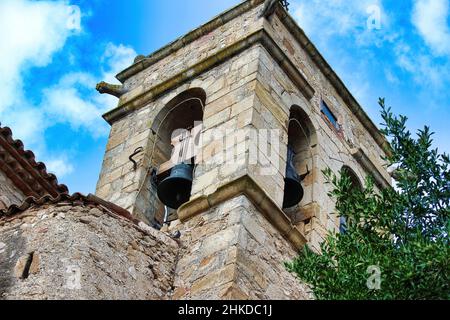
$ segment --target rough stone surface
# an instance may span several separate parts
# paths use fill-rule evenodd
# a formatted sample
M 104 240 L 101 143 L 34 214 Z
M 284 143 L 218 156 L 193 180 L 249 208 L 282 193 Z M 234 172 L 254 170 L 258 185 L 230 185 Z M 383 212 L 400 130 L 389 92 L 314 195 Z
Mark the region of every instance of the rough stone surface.
M 311 299 L 310 290 L 299 282 L 294 275 L 288 272 L 284 267 L 283 262 L 291 261 L 297 253 L 272 225 L 262 216 L 251 202 L 244 196 L 239 196 L 222 204 L 215 208 L 182 224 L 178 223 L 171 226 L 171 231 L 180 231 L 182 235 L 181 239 L 182 247 L 179 261 L 176 268 L 175 281 L 174 299 L 243 299 L 262 300 L 269 299 L 286 300 Z
M 134 300 L 169 299 L 173 283 L 173 274 L 177 257 L 178 244 L 166 235 L 156 231 L 147 232 L 127 220 L 111 216 L 98 207 L 68 206 L 59 204 L 28 210 L 10 221 L 0 220 L 0 299 L 58 299 L 90 299 L 103 299 L 111 300 L 119 299 Z

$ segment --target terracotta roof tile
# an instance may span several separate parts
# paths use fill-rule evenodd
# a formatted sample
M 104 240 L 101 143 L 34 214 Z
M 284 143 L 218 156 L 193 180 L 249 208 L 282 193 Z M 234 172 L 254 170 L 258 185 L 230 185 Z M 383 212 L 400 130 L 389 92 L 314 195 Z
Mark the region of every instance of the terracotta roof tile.
M 46 165 L 41 162 L 37 162 L 34 153 L 29 150 L 25 150 L 24 145 L 22 141 L 13 139 L 13 135 L 11 129 L 7 127 L 0 127 L 0 163 L 3 170 L 8 176 L 26 196 L 35 196 L 40 197 L 49 194 L 56 198 L 60 194 L 69 194 L 67 186 L 58 183 L 57 177 L 53 174 L 47 172 Z

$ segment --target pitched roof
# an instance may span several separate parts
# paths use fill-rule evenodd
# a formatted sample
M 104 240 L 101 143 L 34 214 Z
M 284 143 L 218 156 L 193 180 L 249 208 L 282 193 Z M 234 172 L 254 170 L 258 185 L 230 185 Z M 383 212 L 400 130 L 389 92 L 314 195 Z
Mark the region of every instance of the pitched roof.
M 58 183 L 58 179 L 54 174 L 48 173 L 45 164 L 41 162 L 37 162 L 33 152 L 25 149 L 22 140 L 14 140 L 11 129 L 7 127 L 0 127 L 0 170 L 4 172 L 9 179 L 11 179 L 15 186 L 22 191 L 25 196 L 39 198 L 48 195 L 53 197 L 57 197 L 61 194 L 65 194 L 69 193 L 67 186 Z

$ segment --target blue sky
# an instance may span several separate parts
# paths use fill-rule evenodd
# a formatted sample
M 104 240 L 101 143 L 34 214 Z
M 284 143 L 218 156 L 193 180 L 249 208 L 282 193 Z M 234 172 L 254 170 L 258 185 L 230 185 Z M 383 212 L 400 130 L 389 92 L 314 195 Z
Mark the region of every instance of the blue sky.
M 27 148 L 35 152 L 71 191 L 94 192 L 104 152 L 109 130 L 101 115 L 115 106 L 118 101 L 112 97 L 98 95 L 94 89 L 96 83 L 102 80 L 113 82 L 115 74 L 129 65 L 137 54 L 148 54 L 207 21 L 224 10 L 240 2 L 235 0 L 174 0 L 166 1 L 144 0 L 64 0 L 42 1 L 20 0 L 0 0 L 0 121 L 13 129 L 16 137 L 23 140 Z M 407 1 L 367 0 L 291 0 L 290 12 L 372 118 L 376 124 L 380 123 L 378 97 L 385 97 L 396 113 L 402 113 L 410 118 L 409 127 L 414 131 L 427 123 L 436 132 L 436 145 L 443 151 L 450 152 L 449 118 L 450 114 L 450 9 L 448 0 L 413 0 Z M 375 22 L 376 28 L 369 28 L 368 22 Z

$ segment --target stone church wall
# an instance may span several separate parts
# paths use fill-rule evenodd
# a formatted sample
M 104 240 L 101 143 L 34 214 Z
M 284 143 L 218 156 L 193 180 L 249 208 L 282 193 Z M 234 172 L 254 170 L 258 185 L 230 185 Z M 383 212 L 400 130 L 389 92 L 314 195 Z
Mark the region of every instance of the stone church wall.
M 361 181 L 370 173 L 355 156 L 355 149 L 360 148 L 378 170 L 380 176 L 390 180 L 380 158 L 384 153 L 357 116 L 346 103 L 329 80 L 275 13 L 267 20 L 260 17 L 263 0 L 246 1 L 212 22 L 216 29 L 207 24 L 174 44 L 168 55 L 158 60 L 161 51 L 146 59 L 156 61 L 124 81 L 125 94 L 120 98 L 119 107 L 104 116 L 112 126 L 95 195 L 127 210 L 136 218 L 151 222 L 156 200 L 150 177 L 151 170 L 169 159 L 157 144 L 162 141 L 156 128 L 167 126 L 166 117 L 172 110 L 171 102 L 193 90 L 205 96 L 203 115 L 203 161 L 195 169 L 191 200 L 178 210 L 178 219 L 166 228 L 170 233 L 181 232 L 178 242 L 164 233 L 143 227 L 118 217 L 102 207 L 80 203 L 47 205 L 29 209 L 14 217 L 0 219 L 0 298 L 9 299 L 311 299 L 310 291 L 285 269 L 283 263 L 292 260 L 305 243 L 317 250 L 327 231 L 339 229 L 339 218 L 334 213 L 334 202 L 327 196 L 330 186 L 325 183 L 322 170 L 329 167 L 336 173 L 344 166 L 350 167 Z M 295 160 L 299 175 L 309 171 L 303 183 L 305 194 L 302 203 L 292 210 L 282 210 L 284 194 L 289 130 L 293 110 L 297 110 L 311 131 Z M 280 148 L 268 151 L 261 147 L 259 139 L 248 132 L 278 131 L 280 135 L 269 143 Z M 333 129 L 320 111 L 322 100 L 329 104 L 343 130 Z M 16 202 L 21 196 L 5 184 L 0 191 Z M 223 163 L 224 152 L 232 151 L 234 163 Z M 130 68 L 138 68 L 148 60 L 142 60 Z M 135 152 L 135 166 L 129 158 Z M 214 132 L 221 132 L 227 135 L 216 137 Z M 196 31 L 203 35 L 195 38 Z
M 313 86 L 316 93 L 311 102 L 314 108 L 319 109 L 321 99 L 325 99 L 327 103 L 337 117 L 340 124 L 343 125 L 344 138 L 340 142 L 344 148 L 349 149 L 354 145 L 362 147 L 365 152 L 379 164 L 379 168 L 386 179 L 390 179 L 388 173 L 382 166 L 384 163 L 381 157 L 385 153 L 363 126 L 362 124 L 351 111 L 330 82 L 313 61 L 282 22 L 278 16 L 274 15 L 266 27 L 268 31 L 280 47 L 305 77 L 309 83 Z M 321 126 L 325 132 L 329 139 L 335 140 L 333 134 L 326 124 L 322 121 Z M 378 97 L 374 96 L 374 105 L 377 101 Z
M 333 213 L 335 205 L 333 199 L 327 196 L 331 186 L 326 183 L 321 171 L 330 167 L 334 173 L 339 172 L 345 165 L 354 171 L 362 184 L 367 176 L 374 173 L 364 169 L 352 155 L 353 148 L 361 148 L 368 156 L 386 181 L 390 181 L 390 177 L 387 171 L 382 158 L 385 153 L 346 104 L 330 82 L 282 22 L 278 15 L 273 15 L 265 25 L 266 29 L 286 55 L 314 89 L 315 93 L 311 100 L 306 101 L 271 56 L 264 49 L 261 58 L 262 64 L 259 70 L 258 78 L 262 84 L 261 88 L 267 96 L 287 114 L 291 105 L 298 105 L 305 111 L 312 123 L 317 135 L 317 146 L 313 147 L 314 166 L 308 167 L 313 170 L 311 176 L 304 183 L 306 191 L 305 197 L 300 205 L 310 208 L 309 204 L 313 204 L 313 212 L 311 220 L 306 224 L 300 222 L 300 228 L 306 233 L 310 247 L 318 250 L 320 243 L 324 241 L 324 236 L 328 230 L 339 230 L 339 217 Z M 321 111 L 322 100 L 330 107 L 342 128 L 341 134 L 335 131 L 325 119 Z M 314 183 L 312 192 L 309 185 Z M 375 102 L 378 97 L 373 97 Z
M 168 299 L 171 293 L 173 282 L 173 277 L 178 251 L 178 245 L 174 240 L 162 233 L 152 229 L 143 230 L 127 220 L 109 214 L 100 208 L 90 206 L 57 204 L 28 210 L 17 216 L 0 220 L 0 299 L 15 299 L 24 300 L 29 299 L 110 300 L 123 299 L 130 300 Z

